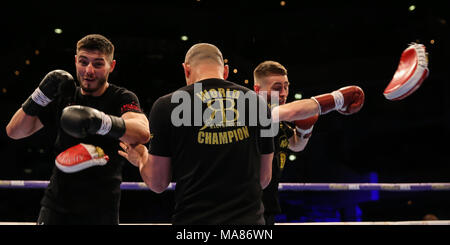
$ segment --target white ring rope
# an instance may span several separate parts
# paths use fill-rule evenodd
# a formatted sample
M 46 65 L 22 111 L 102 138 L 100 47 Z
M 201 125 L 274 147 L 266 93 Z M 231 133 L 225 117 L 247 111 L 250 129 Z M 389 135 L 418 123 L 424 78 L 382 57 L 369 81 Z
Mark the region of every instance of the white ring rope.
M 380 191 L 450 191 L 450 183 L 279 183 L 279 191 L 371 191 L 375 190 Z M 432 220 L 428 221 L 374 221 L 352 222 L 317 222 L 295 223 L 276 223 L 276 225 L 361 225 L 450 225 L 450 220 Z M 5 189 L 9 188 L 32 189 L 39 189 L 46 188 L 50 181 L 34 180 L 0 180 L 0 187 Z M 122 190 L 149 190 L 144 182 L 124 182 L 120 185 Z M 34 225 L 37 223 L 31 222 L 0 222 L 0 225 Z M 150 223 L 126 224 L 119 224 L 122 225 L 171 225 L 167 223 Z M 174 190 L 177 183 L 171 182 L 167 189 L 168 190 Z
M 428 220 L 424 221 L 372 221 L 350 222 L 316 222 L 294 223 L 275 223 L 275 225 L 290 225 L 288 226 L 295 225 L 329 225 L 333 226 L 338 225 L 392 225 L 450 225 L 450 220 Z M 156 225 L 160 226 L 163 225 L 172 225 L 169 223 L 122 223 L 119 225 L 134 225 L 132 226 L 139 225 L 147 226 Z M 0 225 L 36 225 L 36 222 L 0 222 Z
M 375 190 L 380 191 L 450 191 L 450 183 L 279 183 L 279 191 L 371 191 Z M 0 180 L 0 188 L 39 189 L 46 188 L 50 181 L 34 180 Z M 149 190 L 147 186 L 144 182 L 122 182 L 121 187 L 122 190 Z M 176 182 L 171 182 L 166 190 L 175 190 Z

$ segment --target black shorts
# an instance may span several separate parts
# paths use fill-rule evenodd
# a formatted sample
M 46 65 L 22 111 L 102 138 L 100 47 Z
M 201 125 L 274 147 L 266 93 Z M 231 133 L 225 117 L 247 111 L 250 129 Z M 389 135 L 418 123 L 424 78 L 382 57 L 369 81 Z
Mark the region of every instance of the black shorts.
M 118 212 L 98 212 L 87 214 L 82 214 L 62 213 L 46 207 L 41 207 L 39 215 L 37 222 L 38 225 L 119 225 L 119 216 Z

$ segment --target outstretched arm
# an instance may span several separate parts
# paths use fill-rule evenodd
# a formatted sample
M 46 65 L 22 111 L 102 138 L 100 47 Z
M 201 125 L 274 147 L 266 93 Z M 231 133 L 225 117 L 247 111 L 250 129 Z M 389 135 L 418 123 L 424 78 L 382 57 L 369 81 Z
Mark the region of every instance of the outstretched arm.
M 311 99 L 302 99 L 304 100 L 299 100 L 282 105 L 275 107 L 272 111 L 272 119 L 274 122 L 287 121 L 291 121 L 305 119 L 319 113 L 319 108 L 318 103 Z
M 359 86 L 348 86 L 332 92 L 312 97 L 311 99 L 305 99 L 292 102 L 276 107 L 272 111 L 272 119 L 274 122 L 285 121 L 292 121 L 305 119 L 313 116 L 317 114 L 322 115 L 335 110 L 344 115 L 350 115 L 359 111 L 362 107 L 364 103 L 364 92 Z
M 125 142 L 131 144 L 147 143 L 150 138 L 149 126 L 147 118 L 144 114 L 133 112 L 124 113 L 121 117 L 106 114 L 103 112 L 87 106 L 74 105 L 64 108 L 61 118 L 61 125 L 64 131 L 74 137 L 79 138 L 83 138 L 89 135 L 97 134 L 101 135 L 105 135 L 116 139 L 120 139 Z
M 147 117 L 141 113 L 131 112 L 127 112 L 122 115 L 122 119 L 124 119 L 125 125 L 126 130 L 124 135 L 120 139 L 121 141 L 126 142 L 130 144 L 143 144 L 147 143 L 150 139 L 150 135 L 149 124 Z

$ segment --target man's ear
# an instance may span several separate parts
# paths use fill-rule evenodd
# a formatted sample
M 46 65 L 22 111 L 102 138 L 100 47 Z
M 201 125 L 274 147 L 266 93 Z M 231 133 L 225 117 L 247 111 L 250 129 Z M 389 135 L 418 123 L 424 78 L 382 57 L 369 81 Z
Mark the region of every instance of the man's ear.
M 254 91 L 257 93 L 259 93 L 260 89 L 260 85 L 256 84 L 254 86 Z
M 111 64 L 110 73 L 113 71 L 116 65 L 116 60 L 112 60 Z
M 229 66 L 227 65 L 224 66 L 224 71 L 223 76 L 225 81 L 228 77 L 229 73 Z
M 190 65 L 183 63 L 182 64 L 183 67 L 186 80 L 190 77 Z

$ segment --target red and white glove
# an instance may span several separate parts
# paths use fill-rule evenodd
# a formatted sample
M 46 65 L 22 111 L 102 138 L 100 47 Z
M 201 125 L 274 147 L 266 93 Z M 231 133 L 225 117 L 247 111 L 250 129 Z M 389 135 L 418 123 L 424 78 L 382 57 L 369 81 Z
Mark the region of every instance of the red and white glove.
M 428 77 L 429 73 L 428 64 L 428 58 L 427 54 L 425 50 L 425 46 L 421 44 L 411 43 L 408 48 L 403 51 L 398 67 L 391 81 L 385 89 L 383 93 L 387 100 L 400 100 L 405 98 L 411 94 L 419 88 L 424 80 Z
M 72 173 L 80 171 L 93 166 L 102 166 L 106 164 L 109 160 L 108 155 L 105 155 L 103 150 L 99 147 L 92 145 L 82 143 L 69 148 L 58 155 L 55 160 L 55 165 L 62 171 L 66 173 Z
M 314 125 L 317 121 L 319 116 L 317 113 L 316 115 L 302 120 L 298 120 L 294 121 L 294 122 L 296 126 L 296 134 L 303 139 L 309 138 L 312 134 L 312 132 Z
M 362 107 L 364 103 L 364 98 L 365 98 L 363 90 L 357 86 L 348 86 L 335 91 L 334 92 L 312 97 L 311 99 L 315 100 L 319 105 L 319 114 L 322 115 L 335 110 L 342 114 L 347 115 L 353 114 L 359 111 Z

